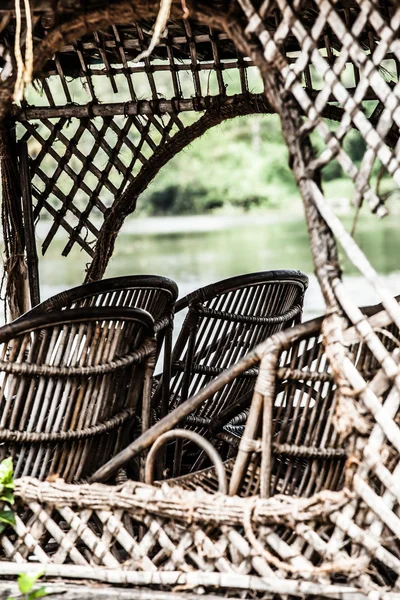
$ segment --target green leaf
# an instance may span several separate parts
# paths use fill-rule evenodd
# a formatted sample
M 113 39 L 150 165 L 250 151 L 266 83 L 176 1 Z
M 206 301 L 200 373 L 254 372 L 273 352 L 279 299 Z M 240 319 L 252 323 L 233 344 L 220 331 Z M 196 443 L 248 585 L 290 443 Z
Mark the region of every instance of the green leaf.
M 46 596 L 47 594 L 46 588 L 43 586 L 29 593 L 28 598 L 27 600 L 35 600 L 36 598 L 40 598 Z
M 1 461 L 0 466 L 0 485 L 4 488 L 14 489 L 13 472 L 13 464 L 12 459 L 13 458 L 9 457 Z
M 44 571 L 42 571 L 35 574 L 21 573 L 18 577 L 18 586 L 21 592 L 26 594 L 31 592 L 33 586 L 38 579 L 43 575 Z
M 11 505 L 14 504 L 14 496 L 12 491 L 10 490 L 12 489 L 3 489 L 0 496 L 0 501 L 4 501 Z
M 15 525 L 15 515 L 13 511 L 9 510 L 2 510 L 4 511 L 0 511 L 0 522 L 12 525 Z
M 0 511 L 0 534 L 5 530 L 8 525 L 14 525 L 15 523 L 15 514 L 10 510 L 6 510 L 4 511 Z

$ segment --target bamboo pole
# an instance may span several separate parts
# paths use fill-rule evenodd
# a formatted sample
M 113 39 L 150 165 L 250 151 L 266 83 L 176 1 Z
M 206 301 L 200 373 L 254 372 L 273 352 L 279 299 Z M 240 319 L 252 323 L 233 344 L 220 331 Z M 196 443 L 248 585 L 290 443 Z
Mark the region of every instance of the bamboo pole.
M 199 595 L 195 593 L 187 593 L 183 594 L 179 592 L 149 590 L 137 588 L 125 589 L 127 588 L 83 584 L 79 585 L 70 583 L 66 583 L 45 583 L 46 595 L 53 600 L 199 600 Z M 4 581 L 0 583 L 0 600 L 8 600 L 9 597 L 16 598 L 20 597 L 20 591 L 17 583 L 10 581 Z M 221 600 L 221 596 L 210 594 L 200 596 L 204 600 Z M 36 587 L 40 588 L 41 584 L 39 579 Z
M 350 260 L 359 270 L 370 283 L 375 290 L 383 305 L 395 324 L 400 330 L 400 307 L 399 305 L 365 255 L 345 228 L 326 201 L 321 191 L 313 180 L 309 180 L 308 184 L 310 187 L 318 209 L 323 218 L 332 231 L 335 236 L 342 246 Z
M 22 204 L 24 227 L 27 260 L 28 266 L 28 278 L 30 291 L 31 307 L 35 306 L 40 303 L 40 290 L 39 281 L 38 258 L 35 237 L 35 229 L 33 217 L 33 211 L 31 189 L 31 179 L 29 169 L 29 160 L 27 144 L 24 140 L 18 143 L 19 148 L 21 177 L 21 186 Z
M 143 100 L 115 103 L 101 103 L 103 104 L 92 103 L 84 105 L 77 105 L 69 104 L 61 106 L 24 107 L 17 111 L 15 115 L 16 119 L 21 122 L 39 119 L 60 118 L 87 118 L 117 116 L 142 115 L 152 115 L 156 112 L 168 114 L 175 114 L 178 112 L 194 111 L 201 112 L 210 108 L 214 103 L 215 107 L 222 98 L 218 96 L 214 96 L 208 99 L 203 97 L 195 100 L 192 98 L 181 98 L 174 100 L 170 100 L 160 99 L 156 101 Z M 236 95 L 223 98 L 224 106 L 234 106 L 242 97 L 244 101 L 243 95 Z M 265 103 L 265 96 L 257 94 L 251 95 L 256 103 L 258 98 Z
M 2 219 L 4 246 L 4 266 L 7 277 L 6 292 L 7 302 L 10 308 L 11 320 L 15 319 L 29 309 L 29 298 L 27 282 L 27 271 L 25 261 L 25 243 L 22 219 L 21 200 L 19 180 L 18 161 L 16 145 L 15 127 L 8 121 L 0 131 L 0 158 L 2 205 Z
M 188 589 L 203 586 L 216 587 L 222 589 L 234 589 L 258 591 L 270 594 L 283 594 L 304 597 L 309 595 L 340 600 L 371 600 L 372 589 L 364 589 L 349 585 L 318 583 L 307 581 L 262 577 L 234 573 L 206 572 L 202 573 L 197 571 L 184 573 L 179 571 L 161 572 L 144 572 L 116 569 L 109 569 L 102 567 L 89 567 L 73 565 L 64 565 L 49 564 L 44 566 L 27 562 L 23 567 L 24 573 L 37 573 L 40 568 L 44 570 L 43 578 L 50 577 L 64 577 L 70 579 L 85 579 L 104 582 L 112 584 L 126 584 L 138 586 L 146 586 L 157 585 L 170 587 L 183 586 Z M 2 577 L 19 575 L 22 568 L 20 564 L 5 562 L 0 562 L 0 573 Z M 382 592 L 375 597 L 380 600 L 400 600 L 400 593 Z

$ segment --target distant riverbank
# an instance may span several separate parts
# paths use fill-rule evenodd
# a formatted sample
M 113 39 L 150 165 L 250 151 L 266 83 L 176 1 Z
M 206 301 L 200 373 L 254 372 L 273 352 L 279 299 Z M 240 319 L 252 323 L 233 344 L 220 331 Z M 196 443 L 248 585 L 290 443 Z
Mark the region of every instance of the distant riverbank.
M 132 217 L 127 220 L 117 241 L 114 255 L 105 276 L 119 276 L 138 273 L 160 274 L 173 279 L 179 284 L 181 296 L 198 287 L 223 278 L 247 272 L 275 269 L 298 269 L 308 274 L 311 280 L 310 288 L 306 295 L 305 316 L 310 318 L 323 312 L 324 306 L 318 285 L 313 275 L 313 265 L 304 217 L 300 206 L 292 211 L 267 211 L 258 214 L 214 215 L 185 217 L 139 218 Z M 361 216 L 357 228 L 356 240 L 373 260 L 374 265 L 386 281 L 393 293 L 400 293 L 400 241 L 397 230 L 397 216 L 380 221 L 367 213 Z M 40 259 L 42 298 L 82 282 L 88 257 L 76 247 L 66 259 L 60 255 L 65 243 L 65 238 L 53 244 L 44 258 Z M 344 260 L 345 280 L 351 294 L 359 305 L 373 303 L 377 300 L 374 292 L 352 266 Z M 351 215 L 344 220 L 351 226 Z

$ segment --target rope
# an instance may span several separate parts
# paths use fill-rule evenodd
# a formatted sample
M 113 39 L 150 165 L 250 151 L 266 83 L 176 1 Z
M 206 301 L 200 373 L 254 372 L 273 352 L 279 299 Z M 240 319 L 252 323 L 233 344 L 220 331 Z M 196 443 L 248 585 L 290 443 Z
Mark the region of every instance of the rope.
M 199 364 L 200 363 L 193 362 L 190 367 L 192 373 L 207 375 L 215 377 L 224 372 L 225 368 Z M 259 372 L 258 368 L 256 367 L 254 368 L 250 368 L 242 372 L 238 377 L 248 377 L 253 378 L 257 376 Z M 186 368 L 186 364 L 185 361 L 175 361 L 172 365 L 172 370 L 175 372 L 184 372 Z
M 171 9 L 172 4 L 172 0 L 161 0 L 160 7 L 156 20 L 153 33 L 149 47 L 144 51 L 139 54 L 136 58 L 134 62 L 139 62 L 139 61 L 149 57 L 156 46 L 158 45 L 163 32 L 166 29 Z
M 294 457 L 327 458 L 338 458 L 347 457 L 348 454 L 346 450 L 342 448 L 322 448 L 314 446 L 307 446 L 284 443 L 284 444 L 273 443 L 272 446 L 274 453 Z
M 300 313 L 302 309 L 300 305 L 296 305 L 290 309 L 285 313 L 281 315 L 267 317 L 250 315 L 237 314 L 226 311 L 221 311 L 212 309 L 205 307 L 198 308 L 198 313 L 202 316 L 206 316 L 212 318 L 221 319 L 232 322 L 239 323 L 270 324 L 280 324 L 292 319 Z
M 17 65 L 17 78 L 15 84 L 13 96 L 15 102 L 21 101 L 23 93 L 22 90 L 22 86 L 24 70 L 24 65 L 22 56 L 21 51 L 20 43 L 21 27 L 21 13 L 20 0 L 15 0 L 16 26 L 15 38 L 14 45 L 14 53 Z
M 32 24 L 32 20 L 31 9 L 29 0 L 24 0 L 26 17 L 27 25 L 26 42 L 25 59 L 24 84 L 28 85 L 32 82 L 33 66 L 33 43 Z
M 294 380 L 318 382 L 318 381 L 325 382 L 329 382 L 333 381 L 333 377 L 332 373 L 325 372 L 313 371 L 306 369 L 296 369 L 286 368 L 282 367 L 277 369 L 277 378 L 284 380 Z
M 21 49 L 21 25 L 22 21 L 20 0 L 15 0 L 16 28 L 14 47 L 14 52 L 17 65 L 17 76 L 14 88 L 13 97 L 15 103 L 20 102 L 23 98 L 25 86 L 31 83 L 33 71 L 33 46 L 32 23 L 32 17 L 31 13 L 30 0 L 24 0 L 24 5 L 25 9 L 27 26 L 26 31 L 25 46 L 25 64 L 23 60 Z

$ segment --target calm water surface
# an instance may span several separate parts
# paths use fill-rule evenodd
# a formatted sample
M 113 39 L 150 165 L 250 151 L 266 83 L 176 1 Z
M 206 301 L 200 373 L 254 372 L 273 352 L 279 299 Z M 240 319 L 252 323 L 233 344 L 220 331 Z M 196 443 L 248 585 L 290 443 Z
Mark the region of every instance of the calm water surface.
M 299 269 L 310 275 L 310 285 L 305 302 L 305 318 L 310 318 L 322 313 L 324 308 L 323 301 L 315 278 L 312 274 L 313 268 L 304 219 L 300 210 L 294 210 L 292 216 L 270 213 L 260 215 L 210 216 L 140 219 L 131 218 L 126 224 L 118 240 L 115 253 L 106 273 L 108 277 L 144 273 L 165 275 L 177 281 L 181 296 L 198 287 L 223 278 L 252 271 L 275 269 Z M 381 221 L 367 214 L 360 219 L 357 229 L 356 239 L 393 293 L 400 293 L 400 239 L 398 227 L 398 217 L 394 215 Z M 83 280 L 86 256 L 76 249 L 68 258 L 61 257 L 61 241 L 59 248 L 55 244 L 41 262 L 41 283 L 43 299 L 63 289 L 79 284 Z M 378 301 L 374 291 L 357 273 L 356 269 L 344 260 L 345 279 L 349 292 L 359 305 L 370 304 Z M 352 218 L 344 216 L 344 221 L 349 227 Z

